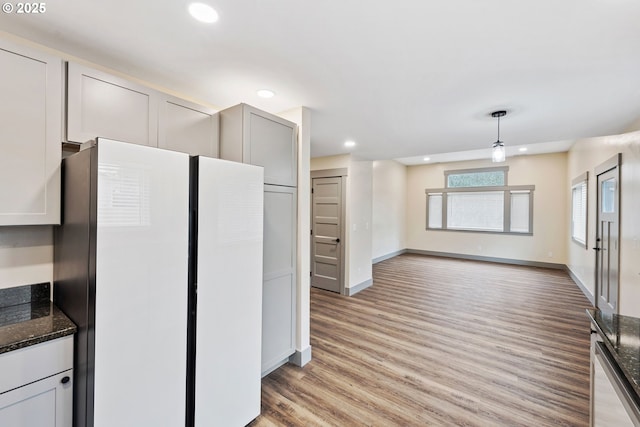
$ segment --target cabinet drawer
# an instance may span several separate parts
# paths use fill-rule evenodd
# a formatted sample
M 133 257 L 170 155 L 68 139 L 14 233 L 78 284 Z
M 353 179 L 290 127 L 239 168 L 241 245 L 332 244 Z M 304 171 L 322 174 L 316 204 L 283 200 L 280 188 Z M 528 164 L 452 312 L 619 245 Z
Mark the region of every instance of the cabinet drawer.
M 73 368 L 73 335 L 65 337 L 9 352 L 0 355 L 0 394 L 4 392 L 41 379 Z

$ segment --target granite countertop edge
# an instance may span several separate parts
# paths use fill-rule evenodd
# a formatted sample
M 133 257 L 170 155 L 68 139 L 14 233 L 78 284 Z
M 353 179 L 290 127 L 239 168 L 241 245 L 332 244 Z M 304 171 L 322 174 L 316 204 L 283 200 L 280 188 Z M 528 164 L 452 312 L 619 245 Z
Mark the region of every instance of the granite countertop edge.
M 50 301 L 51 327 L 45 328 L 36 322 L 28 320 L 0 328 L 0 354 L 6 353 L 67 336 L 72 335 L 77 332 L 77 327 L 66 315 Z
M 631 386 L 635 392 L 639 400 L 640 398 L 640 385 L 637 381 L 637 379 L 629 369 L 627 365 L 628 363 L 625 359 L 620 356 L 617 350 L 610 341 L 598 322 L 594 315 L 596 310 L 587 308 L 586 312 L 592 324 L 596 327 L 597 331 L 601 336 L 606 347 L 609 351 L 621 372 L 624 374 L 626 380 Z

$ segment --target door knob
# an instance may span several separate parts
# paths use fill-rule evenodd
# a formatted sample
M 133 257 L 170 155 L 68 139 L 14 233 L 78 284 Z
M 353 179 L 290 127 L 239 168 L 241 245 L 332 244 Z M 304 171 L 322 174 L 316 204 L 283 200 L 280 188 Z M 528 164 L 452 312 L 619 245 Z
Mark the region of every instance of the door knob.
M 338 239 L 337 237 L 334 241 L 335 243 L 339 243 L 340 241 L 339 237 Z

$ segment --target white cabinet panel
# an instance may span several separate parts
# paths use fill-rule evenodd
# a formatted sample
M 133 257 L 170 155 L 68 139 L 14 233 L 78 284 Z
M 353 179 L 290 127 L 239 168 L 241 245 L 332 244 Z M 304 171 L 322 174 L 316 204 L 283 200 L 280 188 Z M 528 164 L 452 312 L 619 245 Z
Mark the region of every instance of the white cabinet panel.
M 0 154 L 0 225 L 58 224 L 60 220 L 60 166 L 61 158 L 63 83 L 61 58 L 22 47 L 0 39 L 0 68 L 2 75 L 0 82 Z
M 296 192 L 295 188 L 281 186 L 265 185 L 264 190 L 264 277 L 263 292 L 262 371 L 264 375 L 278 365 L 295 351 L 295 320 L 296 306 L 295 302 L 296 288 L 295 282 L 296 260 L 296 225 L 297 217 Z
M 264 376 L 294 353 L 295 349 L 294 332 L 295 310 L 290 309 L 295 306 L 295 290 L 293 276 L 288 274 L 264 280 L 262 321 L 263 333 L 262 358 L 262 372 Z
M 158 93 L 151 89 L 88 67 L 70 62 L 68 68 L 67 140 L 75 142 L 84 142 L 100 137 L 118 140 L 142 145 L 157 146 Z
M 220 112 L 220 157 L 225 159 L 262 166 L 265 170 L 265 184 L 289 186 L 295 187 L 297 183 L 297 125 L 279 117 L 257 109 L 245 104 L 240 104 Z
M 190 154 L 194 156 L 199 155 L 210 157 L 218 157 L 218 117 L 213 110 L 173 97 L 163 96 L 161 102 L 159 113 L 158 147 Z
M 250 146 L 248 150 L 249 158 L 247 163 L 263 166 L 265 170 L 265 182 L 269 184 L 295 186 L 297 181 L 297 159 L 295 126 L 285 122 L 281 119 L 274 117 L 270 117 L 261 112 L 249 110 L 246 114 L 249 122 L 245 124 L 248 128 Z

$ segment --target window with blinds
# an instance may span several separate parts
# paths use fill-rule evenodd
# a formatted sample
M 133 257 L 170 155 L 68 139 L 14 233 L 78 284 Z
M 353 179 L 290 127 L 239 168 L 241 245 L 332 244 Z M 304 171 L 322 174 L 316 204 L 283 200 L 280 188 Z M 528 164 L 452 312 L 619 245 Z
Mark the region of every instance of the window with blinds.
M 587 208 L 588 176 L 588 172 L 585 172 L 584 174 L 572 180 L 572 185 L 571 198 L 572 202 L 571 217 L 571 232 L 572 240 L 578 244 L 587 248 Z
M 476 170 L 450 171 L 445 172 L 446 189 L 429 189 L 425 190 L 427 197 L 427 229 L 486 232 L 531 235 L 533 231 L 533 196 L 534 186 L 506 186 L 508 168 L 489 168 Z

